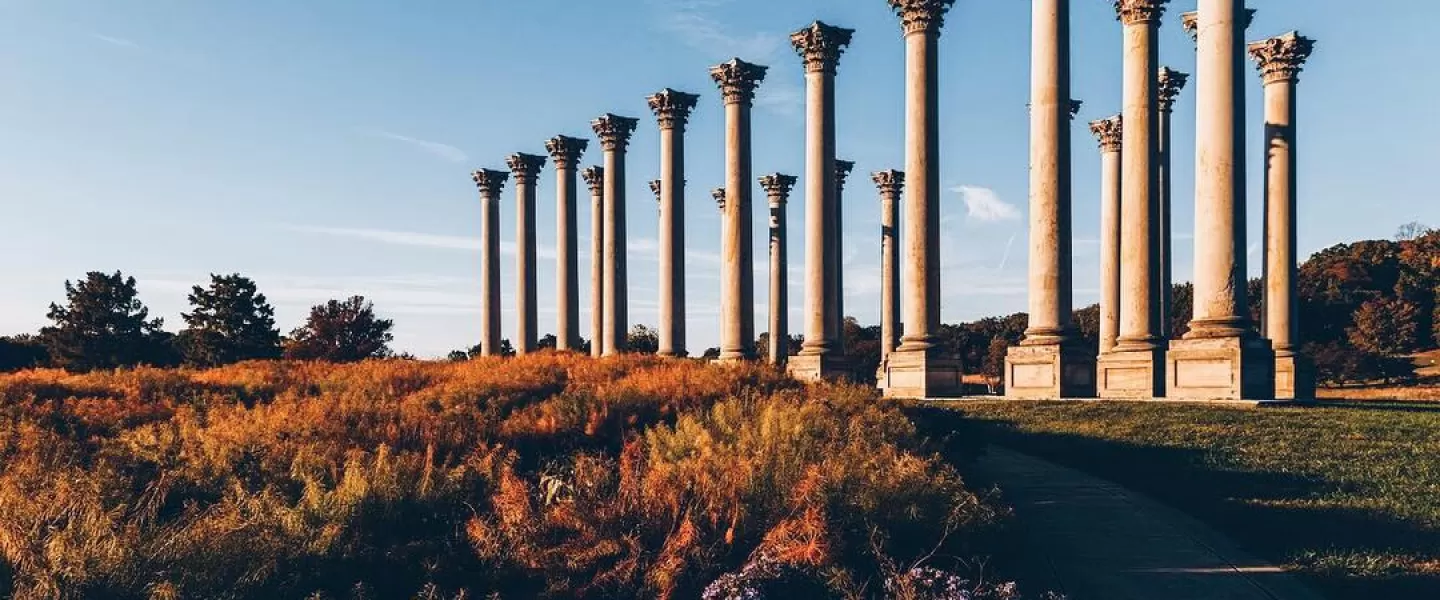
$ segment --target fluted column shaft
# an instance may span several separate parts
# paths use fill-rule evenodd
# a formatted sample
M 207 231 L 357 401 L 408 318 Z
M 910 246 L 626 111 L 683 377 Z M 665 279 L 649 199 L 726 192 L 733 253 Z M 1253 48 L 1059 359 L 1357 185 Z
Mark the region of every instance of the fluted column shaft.
M 874 173 L 873 178 L 879 190 L 881 203 L 881 365 L 899 344 L 900 327 L 899 236 L 899 201 L 903 189 L 905 174 L 899 171 L 892 170 Z
M 1124 29 L 1122 171 L 1121 221 L 1124 233 L 1121 245 L 1121 271 L 1120 336 L 1117 350 L 1148 351 L 1163 347 L 1164 341 L 1159 335 L 1158 300 L 1155 296 L 1159 250 L 1158 141 L 1154 127 L 1157 116 L 1158 43 L 1157 30 L 1163 0 L 1125 0 L 1131 6 L 1122 10 Z
M 763 176 L 759 181 L 767 195 L 770 212 L 769 259 L 769 336 L 768 363 L 783 368 L 787 362 L 789 337 L 788 322 L 788 266 L 786 205 L 790 191 L 797 180 L 794 176 L 778 174 Z
M 658 355 L 667 356 L 686 356 L 685 279 L 685 263 L 683 255 L 685 244 L 684 216 L 685 212 L 685 130 L 690 113 L 698 101 L 698 96 L 672 90 L 668 88 L 646 99 L 657 118 L 661 133 L 660 224 L 660 270 L 659 275 L 660 297 L 660 314 Z
M 545 161 L 545 157 L 525 154 L 514 154 L 509 160 L 516 191 L 516 220 L 517 330 L 515 348 L 517 355 L 525 355 L 536 350 L 538 335 L 538 321 L 535 218 L 536 210 L 536 185 L 539 172 Z
M 1188 75 L 1168 68 L 1162 68 L 1158 74 L 1158 89 L 1159 109 L 1157 125 L 1158 145 L 1158 174 L 1160 251 L 1159 262 L 1160 277 L 1157 282 L 1157 293 L 1159 300 L 1159 315 L 1160 335 L 1167 338 L 1171 336 L 1171 319 L 1173 312 L 1173 246 L 1172 149 L 1172 117 L 1174 104 L 1179 94 L 1188 81 Z
M 1121 214 L 1122 178 L 1121 161 L 1121 140 L 1122 118 L 1118 116 L 1094 122 L 1090 126 L 1100 141 L 1102 169 L 1101 180 L 1100 279 L 1099 326 L 1099 353 L 1104 354 L 1109 352 L 1116 346 L 1120 328 L 1119 324 L 1121 287 L 1120 262 L 1122 237 Z
M 588 145 L 587 140 L 562 136 L 558 136 L 547 141 L 547 147 L 556 171 L 556 293 L 557 303 L 556 350 L 567 351 L 574 349 L 579 344 L 579 296 L 577 230 L 577 180 L 576 165 Z
M 752 213 L 751 110 L 755 88 L 765 77 L 766 68 L 736 59 L 710 69 L 712 77 L 722 89 L 726 114 L 726 194 L 722 246 L 721 340 L 720 361 L 753 360 L 756 356 L 754 345 L 754 278 Z
M 833 73 L 821 71 L 806 72 L 807 91 L 805 200 L 806 284 L 806 328 L 802 354 L 815 355 L 838 351 L 835 313 L 834 256 L 835 247 L 830 238 L 830 229 L 834 226 L 835 162 Z
M 1034 0 L 1032 22 L 1030 169 L 1030 199 L 1029 324 L 1023 345 L 1056 345 L 1068 339 L 1071 308 L 1068 304 L 1070 296 L 1065 289 L 1069 280 L 1071 245 L 1067 220 L 1071 193 L 1069 185 L 1070 143 L 1069 0 Z
M 617 355 L 625 350 L 628 330 L 628 294 L 626 218 L 626 148 L 638 123 L 636 119 L 607 114 L 592 122 L 592 128 L 600 139 L 604 153 L 604 264 L 603 273 L 604 307 L 604 356 Z
M 940 322 L 939 183 L 938 92 L 937 47 L 938 31 L 924 28 L 907 32 L 905 40 L 907 57 L 906 84 L 906 181 L 907 197 L 903 207 L 902 231 L 905 333 L 898 351 L 928 352 L 934 345 Z
M 833 224 L 830 228 L 830 240 L 833 247 L 831 254 L 833 278 L 832 283 L 835 308 L 834 313 L 835 347 L 838 352 L 844 353 L 847 344 L 844 325 L 846 319 L 844 296 L 844 237 L 843 230 L 844 194 L 847 180 L 855 165 L 852 161 L 837 160 L 835 166 L 835 186 L 834 205 L 832 213 Z
M 503 171 L 479 170 L 474 173 L 473 178 L 479 188 L 481 203 L 481 339 L 480 344 L 482 356 L 500 356 L 501 328 L 499 217 L 500 196 L 509 174 Z
M 591 348 L 590 353 L 593 358 L 603 356 L 604 342 L 604 242 L 605 236 L 603 212 L 604 208 L 604 168 L 597 166 L 593 166 L 586 169 L 583 174 L 591 193 L 591 214 L 592 218 L 591 251 Z

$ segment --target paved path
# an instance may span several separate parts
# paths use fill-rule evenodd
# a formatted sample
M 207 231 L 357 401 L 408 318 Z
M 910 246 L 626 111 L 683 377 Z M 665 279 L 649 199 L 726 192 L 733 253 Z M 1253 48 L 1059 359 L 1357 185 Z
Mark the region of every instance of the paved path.
M 1004 497 L 1015 509 L 1017 527 L 1027 554 L 1029 588 L 1063 591 L 1071 600 L 1319 600 L 1319 596 L 1277 567 L 1241 552 L 1230 540 L 1192 518 L 1113 483 L 1010 450 L 991 446 L 976 465 L 976 476 L 1000 486 Z

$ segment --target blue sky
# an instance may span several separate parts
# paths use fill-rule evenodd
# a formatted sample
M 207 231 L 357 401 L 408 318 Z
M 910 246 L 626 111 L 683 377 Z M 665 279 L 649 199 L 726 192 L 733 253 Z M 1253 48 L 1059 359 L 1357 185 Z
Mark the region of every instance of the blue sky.
M 803 174 L 803 71 L 786 35 L 817 18 L 858 30 L 837 76 L 839 155 L 859 163 L 845 195 L 846 311 L 867 323 L 878 315 L 878 202 L 869 172 L 903 166 L 903 48 L 897 22 L 882 0 L 245 0 L 0 0 L 0 286 L 0 333 L 31 332 L 45 323 L 46 305 L 63 298 L 63 282 L 91 270 L 122 270 L 139 278 L 143 300 L 175 330 L 188 288 L 212 272 L 249 274 L 273 300 L 283 330 L 297 326 L 312 303 L 362 293 L 396 323 L 396 348 L 429 357 L 474 344 L 479 332 L 478 235 L 480 210 L 470 170 L 501 167 L 513 151 L 543 154 L 543 140 L 557 134 L 591 137 L 588 121 L 606 111 L 641 118 L 629 160 L 632 322 L 654 324 L 657 318 L 657 215 L 646 182 L 658 174 L 658 131 L 643 98 L 666 86 L 703 95 L 688 135 L 689 337 L 693 353 L 717 344 L 719 219 L 708 190 L 723 183 L 723 110 L 706 67 L 735 56 L 772 67 L 756 107 L 754 172 Z M 1440 83 L 1426 57 L 1440 55 L 1440 40 L 1424 24 L 1440 20 L 1440 3 L 1400 0 L 1363 8 L 1351 0 L 1256 0 L 1251 40 L 1296 29 L 1320 42 L 1299 88 L 1300 250 L 1304 255 L 1340 241 L 1388 236 L 1408 220 L 1440 225 L 1440 207 L 1429 181 L 1440 162 L 1440 129 L 1432 108 Z M 941 41 L 943 317 L 948 322 L 1025 309 L 1029 1 L 959 0 Z M 1084 123 L 1119 111 L 1120 27 L 1107 0 L 1074 1 L 1074 96 L 1085 101 L 1074 135 L 1077 305 L 1096 300 L 1099 155 Z M 1191 275 L 1194 90 L 1186 90 L 1176 106 L 1175 172 L 1177 280 Z M 554 330 L 554 174 L 547 164 L 539 186 L 540 331 Z M 1177 22 L 1194 0 L 1177 0 L 1162 29 L 1161 63 L 1193 73 L 1194 47 Z M 509 188 L 502 209 L 504 328 L 514 334 L 513 197 Z M 791 202 L 792 323 L 798 323 L 803 302 L 802 184 Z M 1250 242 L 1259 241 L 1260 156 L 1250 152 Z M 1250 78 L 1249 148 L 1260 148 L 1259 76 Z M 763 201 L 754 214 L 757 268 L 765 265 Z M 582 331 L 589 332 L 588 255 L 582 253 Z M 580 208 L 581 234 L 589 235 L 589 199 Z M 766 277 L 757 270 L 757 300 L 766 299 Z M 583 164 L 600 161 L 594 143 Z

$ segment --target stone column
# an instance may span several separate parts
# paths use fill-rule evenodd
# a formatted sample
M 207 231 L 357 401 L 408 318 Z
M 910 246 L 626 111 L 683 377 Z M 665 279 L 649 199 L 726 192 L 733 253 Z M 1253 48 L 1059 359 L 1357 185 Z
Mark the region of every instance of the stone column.
M 625 350 L 628 331 L 628 298 L 625 175 L 625 155 L 631 136 L 638 125 L 638 119 L 607 114 L 592 122 L 592 128 L 601 142 L 604 153 L 605 170 L 604 193 L 604 245 L 603 288 L 604 339 L 603 356 L 617 355 Z
M 879 191 L 881 203 L 881 360 L 877 377 L 883 375 L 888 357 L 899 344 L 900 330 L 900 320 L 899 241 L 899 204 L 904 185 L 905 173 L 897 170 L 875 172 L 872 177 Z
M 1122 236 L 1121 219 L 1121 180 L 1122 116 L 1118 115 L 1110 118 L 1091 122 L 1091 130 L 1098 139 L 1102 156 L 1101 198 L 1100 266 L 1099 339 L 1099 351 L 1102 356 L 1114 349 L 1119 336 L 1120 294 L 1120 249 Z
M 936 344 L 940 321 L 940 276 L 939 207 L 941 191 L 939 177 L 938 41 L 945 14 L 955 0 L 887 0 L 901 21 L 906 47 L 906 199 L 903 209 L 904 286 L 903 291 L 905 332 L 901 344 L 886 363 L 886 372 L 879 383 L 887 397 L 926 398 L 959 395 L 963 390 L 961 362 L 942 353 Z
M 1030 129 L 1029 325 L 1020 346 L 1008 349 L 1004 374 L 1007 398 L 1062 398 L 1085 397 L 1094 395 L 1094 357 L 1076 342 L 1072 321 L 1072 275 L 1070 140 L 1071 115 L 1080 107 L 1070 96 L 1070 0 L 1033 0 Z
M 832 262 L 835 310 L 834 314 L 836 337 L 836 348 L 844 354 L 847 343 L 844 326 L 846 316 L 844 297 L 844 235 L 843 231 L 844 191 L 847 180 L 855 165 L 854 161 L 836 160 L 835 173 L 836 186 L 834 208 L 834 223 L 831 238 L 833 245 Z
M 726 113 L 726 189 L 728 194 L 724 208 L 722 249 L 721 332 L 721 362 L 752 360 L 757 357 L 754 345 L 754 273 L 752 240 L 751 109 L 756 87 L 764 80 L 767 68 L 742 61 L 738 58 L 711 68 L 710 73 L 722 92 Z
M 592 233 L 591 238 L 591 353 L 592 357 L 602 357 L 604 342 L 603 295 L 604 291 L 604 229 L 603 208 L 605 172 L 603 167 L 592 166 L 585 169 L 582 174 L 591 192 Z
M 547 141 L 546 146 L 556 171 L 557 189 L 556 220 L 557 224 L 556 247 L 557 258 L 556 281 L 557 311 L 556 340 L 556 351 L 570 351 L 579 344 L 579 297 L 577 231 L 577 180 L 575 168 L 588 145 L 588 140 L 563 136 L 557 136 Z
M 547 159 L 542 156 L 518 153 L 509 157 L 507 161 L 514 181 L 517 200 L 516 212 L 517 299 L 517 332 L 514 349 L 519 356 L 535 351 L 537 343 L 537 320 L 538 316 L 536 274 L 536 237 L 535 233 L 536 187 L 538 174 Z
M 1115 6 L 1124 30 L 1122 165 L 1121 223 L 1124 229 L 1121 246 L 1120 339 L 1111 352 L 1100 357 L 1097 381 L 1101 398 L 1151 398 L 1164 396 L 1165 386 L 1165 340 L 1159 334 L 1157 286 L 1159 249 L 1158 141 L 1154 127 L 1158 112 L 1158 28 L 1167 0 L 1117 0 Z
M 481 356 L 500 356 L 501 331 L 501 315 L 499 249 L 499 204 L 504 185 L 509 177 L 508 172 L 483 169 L 472 172 L 472 177 L 479 190 L 482 208 L 481 219 Z
M 791 35 L 792 45 L 803 60 L 806 80 L 806 91 L 805 256 L 805 328 L 803 348 L 787 367 L 793 377 L 805 380 L 840 377 L 849 374 L 839 340 L 838 293 L 836 274 L 838 245 L 835 240 L 837 179 L 835 149 L 835 110 L 834 79 L 840 58 L 851 39 L 853 30 L 835 27 L 818 21 Z
M 685 247 L 685 132 L 690 114 L 698 102 L 699 96 L 666 88 L 646 99 L 657 119 L 661 134 L 661 176 L 658 194 L 660 206 L 660 262 L 659 281 L 660 293 L 659 356 L 686 356 L 685 261 L 683 254 Z
M 1197 22 L 1196 102 L 1197 106 L 1194 299 L 1193 319 L 1183 339 L 1172 342 L 1166 360 L 1172 375 L 1167 383 L 1167 397 L 1206 400 L 1270 399 L 1274 394 L 1274 354 L 1268 341 L 1255 334 L 1247 309 L 1245 136 L 1244 47 L 1241 22 L 1246 16 L 1242 0 L 1199 0 Z
M 1160 233 L 1159 277 L 1157 282 L 1159 302 L 1159 319 L 1161 337 L 1171 338 L 1170 324 L 1173 312 L 1173 241 L 1172 180 L 1171 176 L 1172 160 L 1172 115 L 1175 101 L 1187 82 L 1190 75 L 1167 67 L 1161 67 L 1157 81 L 1160 106 L 1157 123 L 1159 160 L 1158 167 L 1158 187 L 1160 198 L 1159 227 Z
M 788 276 L 786 205 L 790 193 L 797 181 L 795 176 L 776 173 L 760 177 L 759 183 L 767 195 L 770 211 L 770 225 L 769 250 L 770 258 L 769 311 L 770 315 L 768 359 L 771 364 L 779 368 L 785 367 L 788 357 Z
M 1265 145 L 1264 260 L 1264 336 L 1271 341 L 1276 355 L 1275 372 L 1275 398 L 1285 400 L 1313 399 L 1315 390 L 1314 368 L 1311 358 L 1299 354 L 1297 276 L 1296 214 L 1297 210 L 1296 141 L 1296 85 L 1304 64 L 1313 52 L 1314 41 L 1295 32 L 1249 44 L 1249 54 L 1257 63 L 1264 84 L 1266 139 Z

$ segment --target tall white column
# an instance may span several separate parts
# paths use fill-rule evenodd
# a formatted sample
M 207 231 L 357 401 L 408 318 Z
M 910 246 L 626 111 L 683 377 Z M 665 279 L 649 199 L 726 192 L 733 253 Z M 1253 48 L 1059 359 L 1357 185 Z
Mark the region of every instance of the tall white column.
M 839 377 L 849 374 L 838 339 L 840 320 L 837 316 L 836 255 L 837 247 L 834 237 L 837 183 L 835 149 L 835 110 L 834 79 L 840 58 L 851 39 L 854 30 L 836 27 L 818 21 L 791 35 L 792 44 L 804 63 L 806 84 L 805 263 L 806 268 L 805 341 L 799 354 L 789 362 L 788 371 L 797 378 L 809 380 Z
M 726 189 L 728 194 L 724 211 L 724 236 L 722 241 L 721 346 L 720 360 L 728 362 L 756 359 L 754 344 L 754 272 L 752 240 L 751 111 L 756 87 L 764 80 L 767 68 L 742 61 L 738 58 L 711 68 L 710 73 L 722 92 L 726 113 Z
M 1241 21 L 1247 17 L 1242 0 L 1200 0 L 1197 13 L 1196 120 L 1196 185 L 1194 251 L 1195 258 L 1193 319 L 1184 338 L 1171 343 L 1167 363 L 1174 375 L 1167 383 L 1167 397 L 1190 399 L 1270 399 L 1274 393 L 1274 356 L 1268 342 L 1256 334 L 1248 316 L 1246 253 L 1246 189 L 1244 141 L 1245 84 L 1243 71 L 1244 51 Z
M 686 356 L 685 263 L 684 257 L 685 241 L 685 132 L 690 114 L 698 102 L 699 96 L 667 88 L 647 98 L 649 106 L 657 119 L 661 134 L 661 176 L 659 189 L 660 211 L 660 317 L 658 354 L 662 356 Z
M 603 356 L 613 356 L 625 351 L 628 332 L 628 299 L 626 213 L 626 150 L 632 134 L 638 125 L 638 119 L 606 114 L 592 122 L 592 128 L 601 142 L 605 161 L 604 226 L 604 338 Z
M 1123 116 L 1117 115 L 1110 118 L 1091 122 L 1091 130 L 1098 139 L 1102 156 L 1101 195 L 1099 336 L 1099 353 L 1103 355 L 1114 349 L 1119 336 L 1120 294 L 1120 248 L 1122 236 L 1121 217 L 1121 159 Z
M 515 348 L 517 355 L 524 355 L 536 351 L 538 311 L 537 299 L 535 218 L 536 208 L 536 188 L 538 174 L 547 159 L 543 156 L 518 153 L 509 157 L 507 162 L 514 180 L 517 200 L 516 215 L 517 297 L 517 330 Z
M 591 356 L 596 358 L 603 356 L 604 342 L 604 247 L 604 168 L 599 166 L 590 166 L 581 173 L 591 192 L 592 235 L 591 240 Z
M 1159 226 L 1160 234 L 1159 277 L 1157 281 L 1157 293 L 1159 297 L 1159 315 L 1160 333 L 1162 337 L 1171 338 L 1173 279 L 1173 223 L 1172 176 L 1172 117 L 1174 104 L 1187 82 L 1190 75 L 1163 66 L 1158 73 L 1158 94 L 1160 105 L 1157 124 L 1159 156 L 1158 170 L 1159 174 L 1158 187 L 1160 198 Z
M 776 173 L 760 177 L 760 185 L 767 195 L 770 212 L 769 235 L 770 272 L 769 287 L 769 332 L 768 362 L 783 369 L 788 359 L 789 334 L 788 325 L 788 272 L 786 206 L 790 192 L 797 181 L 795 176 Z
M 588 146 L 588 140 L 569 137 L 561 135 L 548 140 L 546 145 L 556 172 L 557 187 L 556 218 L 556 251 L 557 255 L 556 284 L 557 308 L 556 351 L 571 351 L 579 344 L 579 297 L 577 231 L 577 175 L 575 170 L 581 157 Z
M 904 209 L 902 245 L 904 249 L 904 334 L 900 347 L 890 355 L 885 374 L 879 383 L 888 397 L 925 398 L 958 395 L 963 389 L 961 364 L 958 359 L 944 355 L 937 346 L 941 295 L 939 242 L 940 164 L 939 148 L 938 43 L 944 17 L 955 0 L 887 0 L 899 17 L 905 37 L 906 57 L 906 199 Z
M 481 216 L 481 356 L 500 356 L 501 332 L 501 322 L 499 224 L 499 204 L 504 185 L 509 177 L 509 172 L 483 169 L 473 172 L 472 177 L 479 191 L 482 209 Z
M 1294 31 L 1249 45 L 1249 53 L 1257 63 L 1264 86 L 1265 147 L 1264 258 L 1264 336 L 1271 341 L 1276 355 L 1275 378 L 1275 399 L 1313 399 L 1315 383 L 1312 359 L 1300 353 L 1298 297 L 1296 289 L 1298 256 L 1296 227 L 1297 209 L 1296 144 L 1296 87 L 1304 64 L 1313 53 L 1314 41 Z
M 881 201 L 881 360 L 879 371 L 884 372 L 886 361 L 899 344 L 900 329 L 899 232 L 899 204 L 904 185 L 905 175 L 902 171 L 892 170 L 875 172 L 871 177 L 878 189 Z

